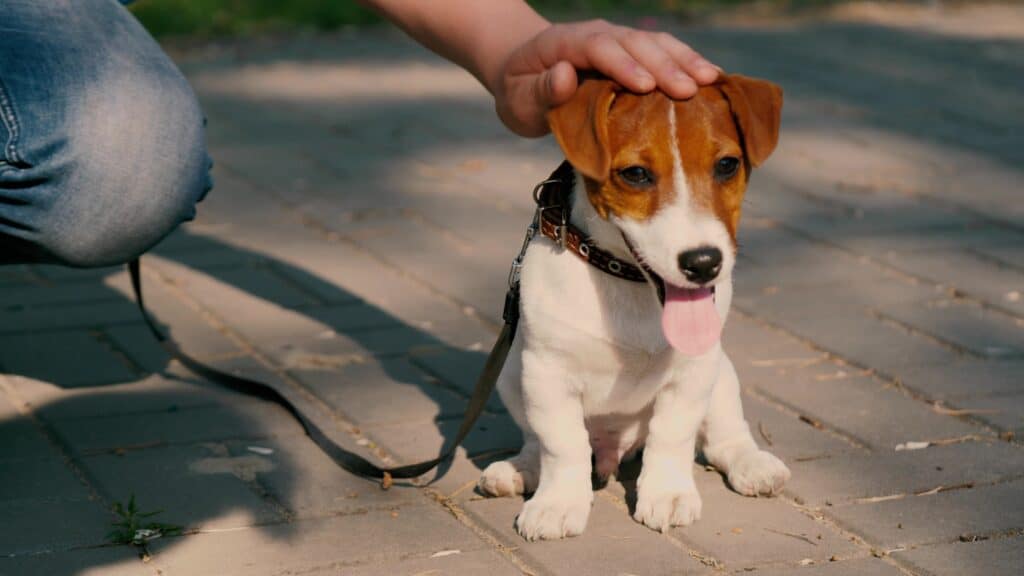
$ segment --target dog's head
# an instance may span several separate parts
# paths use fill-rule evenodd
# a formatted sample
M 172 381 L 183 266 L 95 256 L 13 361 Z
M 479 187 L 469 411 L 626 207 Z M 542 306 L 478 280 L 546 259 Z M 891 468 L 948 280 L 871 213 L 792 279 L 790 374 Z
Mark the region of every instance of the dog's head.
M 714 285 L 730 277 L 735 260 L 737 231 L 743 198 L 751 169 L 765 161 L 777 144 L 782 102 L 782 89 L 770 82 L 724 73 L 716 84 L 702 87 L 691 100 L 673 101 L 659 91 L 644 95 L 631 94 L 607 79 L 586 80 L 569 102 L 549 112 L 548 121 L 569 162 L 583 175 L 587 198 L 600 216 L 618 227 L 637 257 L 657 278 L 665 307 L 663 322 L 667 339 L 678 348 L 697 353 L 717 342 L 720 326 L 713 304 Z

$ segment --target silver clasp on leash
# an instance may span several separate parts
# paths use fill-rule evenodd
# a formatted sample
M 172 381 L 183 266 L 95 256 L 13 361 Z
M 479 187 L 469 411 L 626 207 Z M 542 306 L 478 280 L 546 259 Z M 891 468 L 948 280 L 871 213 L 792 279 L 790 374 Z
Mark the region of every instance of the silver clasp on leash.
M 522 246 L 517 256 L 513 259 L 508 279 L 508 285 L 510 289 L 514 289 L 518 288 L 525 254 L 531 241 L 536 235 L 539 229 L 540 213 L 540 209 L 538 208 L 530 225 L 528 226 Z

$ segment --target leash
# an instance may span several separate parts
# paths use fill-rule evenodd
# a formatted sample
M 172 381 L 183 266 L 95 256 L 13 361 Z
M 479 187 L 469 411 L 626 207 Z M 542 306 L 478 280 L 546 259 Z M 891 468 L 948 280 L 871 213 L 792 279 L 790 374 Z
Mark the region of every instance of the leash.
M 145 322 L 153 336 L 167 353 L 195 374 L 231 390 L 278 404 L 285 409 L 297 420 L 314 443 L 340 467 L 356 475 L 380 480 L 385 489 L 391 486 L 392 479 L 410 479 L 425 474 L 453 456 L 456 450 L 469 433 L 486 405 L 508 356 L 518 325 L 520 310 L 520 276 L 526 251 L 531 241 L 541 231 L 545 209 L 558 207 L 562 209 L 561 223 L 565 227 L 568 204 L 567 191 L 572 185 L 572 169 L 566 161 L 549 178 L 536 186 L 534 193 L 538 206 L 519 253 L 513 260 L 509 275 L 503 313 L 504 324 L 478 378 L 455 438 L 436 458 L 413 464 L 387 468 L 380 467 L 365 458 L 338 445 L 282 392 L 260 381 L 224 372 L 197 360 L 186 352 L 159 328 L 145 305 L 141 275 L 141 263 L 139 257 L 129 262 L 128 268 L 137 305 Z M 544 192 L 554 187 L 560 196 L 560 205 L 542 206 Z

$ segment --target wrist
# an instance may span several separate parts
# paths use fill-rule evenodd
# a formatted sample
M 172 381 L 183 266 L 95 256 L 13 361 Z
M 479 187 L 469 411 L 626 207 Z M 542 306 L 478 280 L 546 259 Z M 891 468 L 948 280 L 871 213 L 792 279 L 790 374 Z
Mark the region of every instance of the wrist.
M 487 90 L 493 95 L 497 96 L 504 86 L 504 71 L 509 60 L 515 52 L 551 26 L 552 24 L 523 3 L 524 12 L 509 14 L 510 18 L 496 18 L 488 23 L 481 33 L 474 59 L 474 74 Z

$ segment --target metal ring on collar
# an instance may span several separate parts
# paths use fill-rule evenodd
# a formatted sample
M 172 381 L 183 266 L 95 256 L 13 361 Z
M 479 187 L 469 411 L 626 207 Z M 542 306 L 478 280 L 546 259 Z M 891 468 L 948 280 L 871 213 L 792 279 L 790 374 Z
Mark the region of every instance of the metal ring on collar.
M 620 273 L 622 269 L 621 264 L 616 260 L 610 260 L 608 264 L 608 269 L 615 273 Z
M 540 203 L 540 194 L 544 187 L 549 184 L 558 183 L 563 181 L 560 179 L 554 178 L 550 178 L 541 182 L 536 185 L 533 191 L 533 198 L 535 203 L 538 204 Z

